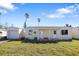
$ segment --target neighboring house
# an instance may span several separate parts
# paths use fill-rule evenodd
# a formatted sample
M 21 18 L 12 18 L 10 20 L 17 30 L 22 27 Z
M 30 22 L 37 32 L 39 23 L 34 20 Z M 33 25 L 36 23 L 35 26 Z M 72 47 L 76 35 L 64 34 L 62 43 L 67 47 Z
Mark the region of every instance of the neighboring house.
M 20 33 L 19 32 L 19 28 L 15 27 L 8 27 L 7 30 L 7 38 L 10 39 L 19 39 L 19 35 Z
M 72 30 L 72 38 L 79 39 L 79 27 L 73 27 Z
M 0 38 L 8 36 L 7 35 L 7 30 L 3 28 L 1 28 L 0 31 Z

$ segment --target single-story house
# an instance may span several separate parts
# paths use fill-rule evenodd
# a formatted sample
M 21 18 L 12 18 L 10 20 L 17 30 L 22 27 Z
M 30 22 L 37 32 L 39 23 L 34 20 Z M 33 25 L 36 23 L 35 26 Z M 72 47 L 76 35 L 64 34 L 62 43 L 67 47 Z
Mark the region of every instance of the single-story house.
M 44 39 L 47 40 L 48 39 L 48 40 L 71 40 L 72 38 L 76 38 L 79 39 L 79 27 L 66 27 L 66 26 L 62 26 L 62 27 L 61 26 L 60 27 L 59 26 L 50 26 L 48 27 L 48 26 L 40 26 L 40 27 L 27 27 L 28 28 L 8 27 L 6 31 L 3 30 L 3 29 L 0 29 L 0 31 L 2 31 L 2 32 L 0 32 L 0 36 L 3 35 L 3 36 L 7 36 L 8 39 L 20 39 L 20 38 L 24 37 L 24 38 L 32 39 L 33 40 L 33 39 L 37 39 L 37 40 L 44 40 Z M 1 34 L 3 32 L 4 34 Z M 4 34 L 6 34 L 4 35 Z
M 25 29 L 23 29 L 20 36 L 22 36 L 26 38 L 33 39 L 37 38 L 39 40 L 47 39 L 52 40 L 56 40 L 54 39 L 59 40 L 64 40 L 62 39 L 67 40 L 72 39 L 72 30 L 71 32 L 72 27 L 45 27 L 41 26 L 43 27 L 28 27 Z

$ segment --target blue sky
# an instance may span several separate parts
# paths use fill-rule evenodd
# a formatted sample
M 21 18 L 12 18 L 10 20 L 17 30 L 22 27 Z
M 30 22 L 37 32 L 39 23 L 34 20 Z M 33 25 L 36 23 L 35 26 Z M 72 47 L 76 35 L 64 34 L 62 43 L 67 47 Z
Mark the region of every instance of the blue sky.
M 30 15 L 28 20 L 27 21 L 27 26 L 37 26 L 38 25 L 37 18 L 40 18 L 41 19 L 40 24 L 40 26 L 64 26 L 66 24 L 71 24 L 73 26 L 79 26 L 79 4 L 73 3 L 12 3 L 8 4 L 0 4 L 0 12 L 3 14 L 0 16 L 1 18 L 0 22 L 3 24 L 5 24 L 7 22 L 9 26 L 12 24 L 15 26 L 21 26 L 19 27 L 23 26 L 24 22 L 26 18 L 25 18 L 24 14 L 27 13 Z

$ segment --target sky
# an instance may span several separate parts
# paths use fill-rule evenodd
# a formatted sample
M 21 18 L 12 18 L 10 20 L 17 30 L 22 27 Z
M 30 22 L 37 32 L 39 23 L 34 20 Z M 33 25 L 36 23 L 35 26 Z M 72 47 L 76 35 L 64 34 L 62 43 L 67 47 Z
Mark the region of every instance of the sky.
M 27 26 L 38 26 L 38 22 L 37 18 L 40 18 L 40 21 L 39 26 L 65 26 L 65 24 L 69 24 L 73 26 L 79 26 L 79 4 L 77 3 L 5 3 L 7 4 L 0 3 L 0 13 L 1 11 L 0 20 L 0 24 L 6 25 L 8 22 L 8 26 L 11 26 L 13 23 L 13 27 L 14 26 L 22 27 L 26 19 L 25 17 L 25 13 L 28 13 L 29 14 L 29 18 L 27 20 Z

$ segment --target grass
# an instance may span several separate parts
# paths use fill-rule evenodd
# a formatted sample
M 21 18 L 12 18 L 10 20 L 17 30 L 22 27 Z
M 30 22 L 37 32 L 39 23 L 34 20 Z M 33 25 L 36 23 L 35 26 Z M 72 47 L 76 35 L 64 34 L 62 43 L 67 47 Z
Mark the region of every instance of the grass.
M 11 41 L 1 44 L 0 45 L 0 56 L 79 56 L 79 41 L 78 40 L 74 40 L 71 42 L 65 42 L 51 43 L 24 43 L 21 41 Z

